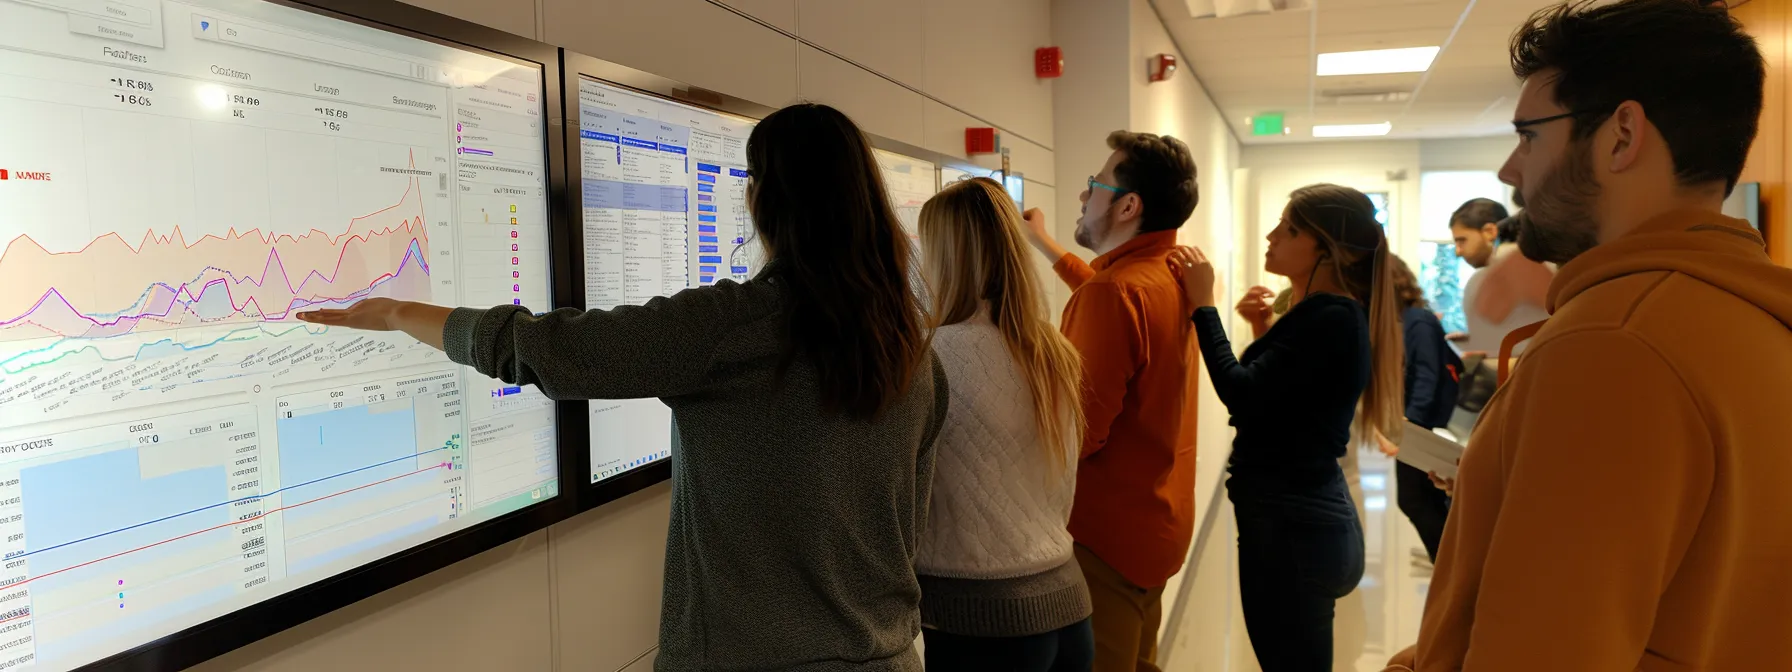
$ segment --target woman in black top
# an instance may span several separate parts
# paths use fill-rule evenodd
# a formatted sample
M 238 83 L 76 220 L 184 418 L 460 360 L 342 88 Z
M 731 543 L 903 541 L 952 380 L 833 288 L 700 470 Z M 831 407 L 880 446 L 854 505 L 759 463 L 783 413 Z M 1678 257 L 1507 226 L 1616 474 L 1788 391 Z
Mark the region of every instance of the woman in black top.
M 1269 234 L 1265 270 L 1293 281 L 1292 308 L 1236 359 L 1213 299 L 1214 270 L 1199 250 L 1182 248 L 1167 261 L 1181 279 L 1214 388 L 1231 413 L 1236 435 L 1227 486 L 1237 516 L 1241 601 L 1251 642 L 1264 672 L 1326 672 L 1331 670 L 1334 601 L 1354 590 L 1364 571 L 1363 533 L 1339 461 L 1353 445 L 1351 426 L 1361 404 L 1358 442 L 1366 442 L 1376 429 L 1393 438 L 1401 426 L 1401 330 L 1389 275 L 1387 242 L 1369 198 L 1354 189 L 1318 184 L 1294 192 L 1277 228 Z M 1248 319 L 1260 321 L 1263 312 L 1240 304 Z M 1262 303 L 1255 291 L 1245 302 Z

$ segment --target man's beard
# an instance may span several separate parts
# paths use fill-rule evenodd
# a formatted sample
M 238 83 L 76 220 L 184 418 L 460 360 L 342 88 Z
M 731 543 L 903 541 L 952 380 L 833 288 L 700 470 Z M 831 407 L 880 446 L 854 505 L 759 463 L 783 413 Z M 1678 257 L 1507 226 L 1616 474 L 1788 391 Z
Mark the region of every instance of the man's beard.
M 1601 187 L 1593 177 L 1590 140 L 1579 140 L 1570 144 L 1564 158 L 1540 186 L 1520 217 L 1519 249 L 1524 256 L 1534 261 L 1564 264 L 1598 245 L 1599 225 L 1594 214 L 1594 202 L 1601 193 Z
M 1079 221 L 1073 235 L 1075 242 L 1079 245 L 1086 249 L 1092 250 L 1096 250 L 1095 229 L 1101 222 L 1099 219 L 1094 221 Z

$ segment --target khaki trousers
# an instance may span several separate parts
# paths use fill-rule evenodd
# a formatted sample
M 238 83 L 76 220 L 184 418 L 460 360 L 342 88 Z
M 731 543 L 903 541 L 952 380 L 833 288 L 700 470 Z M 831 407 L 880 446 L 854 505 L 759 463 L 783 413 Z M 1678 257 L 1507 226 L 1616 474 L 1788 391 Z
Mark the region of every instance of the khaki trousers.
M 1156 663 L 1159 630 L 1162 617 L 1162 599 L 1164 588 L 1141 588 L 1131 583 L 1087 548 L 1079 544 L 1075 546 L 1075 556 L 1085 576 L 1093 604 L 1092 626 L 1094 631 L 1096 655 L 1092 672 L 1161 672 Z

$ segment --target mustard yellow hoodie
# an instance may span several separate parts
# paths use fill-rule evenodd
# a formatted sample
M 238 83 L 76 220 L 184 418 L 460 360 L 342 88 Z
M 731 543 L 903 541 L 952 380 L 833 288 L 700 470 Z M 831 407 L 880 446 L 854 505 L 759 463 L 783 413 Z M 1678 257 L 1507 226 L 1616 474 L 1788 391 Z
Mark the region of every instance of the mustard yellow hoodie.
M 1549 289 L 1550 320 L 1530 343 L 1509 380 L 1488 404 L 1465 455 L 1421 629 L 1416 669 L 1432 671 L 1759 672 L 1792 670 L 1792 270 L 1771 265 L 1760 237 L 1745 223 L 1705 211 L 1682 211 L 1663 216 L 1564 265 Z

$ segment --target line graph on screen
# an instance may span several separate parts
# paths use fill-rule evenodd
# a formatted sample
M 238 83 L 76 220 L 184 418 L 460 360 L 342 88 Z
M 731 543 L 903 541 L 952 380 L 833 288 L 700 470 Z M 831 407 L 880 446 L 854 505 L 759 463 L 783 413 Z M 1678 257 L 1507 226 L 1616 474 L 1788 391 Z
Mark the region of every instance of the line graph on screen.
M 25 234 L 11 240 L 0 257 L 0 342 L 50 337 L 101 338 L 128 333 L 197 326 L 286 321 L 299 309 L 340 306 L 369 296 L 428 299 L 428 233 L 418 181 L 413 177 L 397 204 L 350 220 L 345 231 L 333 233 L 315 229 L 296 235 L 253 230 L 203 236 L 190 244 L 178 228 L 166 236 L 150 232 L 134 247 L 116 233 L 107 233 L 80 250 L 51 253 Z
M 323 329 L 297 321 L 295 313 L 310 309 L 344 307 L 371 296 L 430 302 L 434 297 L 434 258 L 448 259 L 452 245 L 431 240 L 431 227 L 442 225 L 446 180 L 435 180 L 428 149 L 338 139 L 332 155 L 353 168 L 356 179 L 330 183 L 269 181 L 262 188 L 288 202 L 310 199 L 309 213 L 325 215 L 285 219 L 293 227 L 258 218 L 239 228 L 215 215 L 190 227 L 163 212 L 145 212 L 144 221 L 88 219 L 88 236 L 78 237 L 80 216 L 65 225 L 40 220 L 11 230 L 0 251 L 0 419 L 48 418 L 75 411 L 73 402 L 145 403 L 205 394 L 206 384 L 261 375 L 285 381 L 328 375 L 339 366 L 402 365 L 442 359 L 408 338 Z M 247 180 L 232 188 L 257 187 Z

